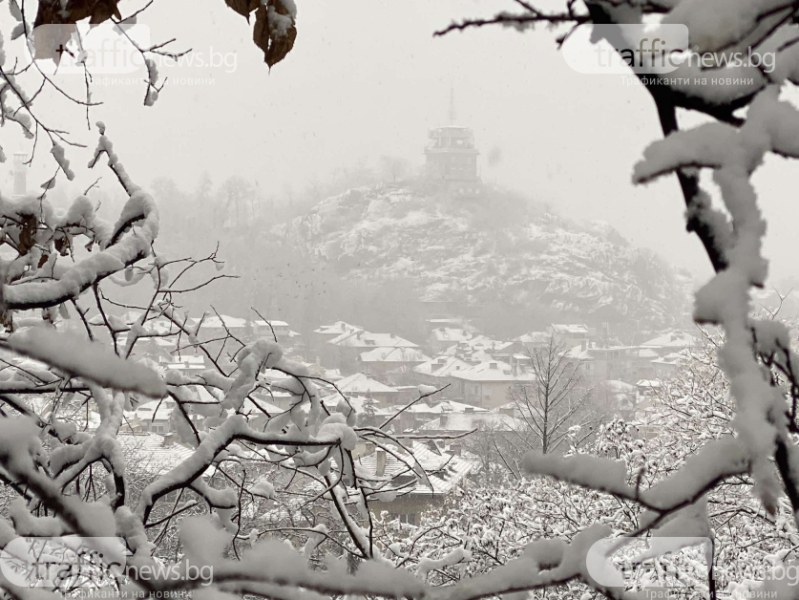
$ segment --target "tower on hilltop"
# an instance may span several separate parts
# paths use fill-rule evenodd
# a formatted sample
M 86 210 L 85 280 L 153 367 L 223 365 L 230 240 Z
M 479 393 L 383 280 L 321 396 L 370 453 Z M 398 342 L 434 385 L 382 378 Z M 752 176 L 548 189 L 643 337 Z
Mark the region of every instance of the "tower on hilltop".
M 454 95 L 452 89 L 450 93 L 449 116 L 449 125 L 432 129 L 429 133 L 429 141 L 425 150 L 426 162 L 426 174 L 429 179 L 440 184 L 447 189 L 459 193 L 475 193 L 479 191 L 480 181 L 477 171 L 477 157 L 479 153 L 474 144 L 474 136 L 472 130 L 468 127 L 456 125 L 456 117 Z

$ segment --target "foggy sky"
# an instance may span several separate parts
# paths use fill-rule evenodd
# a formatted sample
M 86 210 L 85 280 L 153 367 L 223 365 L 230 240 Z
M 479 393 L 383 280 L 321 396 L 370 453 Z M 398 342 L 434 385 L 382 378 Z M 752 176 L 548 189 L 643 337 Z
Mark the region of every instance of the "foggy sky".
M 492 28 L 432 38 L 432 32 L 460 16 L 490 15 L 492 6 L 513 10 L 510 0 L 298 0 L 298 38 L 293 52 L 270 73 L 250 38 L 250 26 L 220 0 L 199 4 L 185 0 L 158 0 L 141 21 L 152 27 L 153 39 L 178 38 L 177 48 L 192 47 L 199 56 L 225 55 L 229 63 L 219 68 L 179 67 L 162 72 L 171 79 L 154 108 L 142 107 L 143 83 L 97 87 L 96 94 L 108 104 L 94 111 L 92 120 L 103 119 L 127 170 L 142 185 L 166 174 L 190 189 L 206 169 L 216 183 L 235 173 L 255 180 L 268 195 L 279 195 L 329 178 L 336 170 L 372 162 L 381 155 L 401 156 L 420 166 L 427 129 L 446 122 L 450 88 L 455 89 L 458 123 L 473 127 L 481 155 L 480 168 L 483 179 L 521 191 L 571 217 L 607 221 L 634 243 L 652 248 L 671 262 L 703 277 L 710 272 L 698 241 L 684 232 L 681 197 L 673 178 L 642 188 L 631 184 L 631 170 L 648 143 L 660 135 L 654 107 L 643 88 L 618 75 L 584 75 L 572 71 L 557 52 L 552 34 L 543 29 L 523 34 L 510 29 Z M 776 278 L 799 275 L 793 264 L 795 206 L 790 183 L 796 168 L 774 159 L 754 177 L 770 227 L 766 251 Z M 57 112 L 90 147 L 96 138 L 87 132 L 82 111 Z M 80 168 L 76 191 L 96 176 Z M 40 181 L 50 174 L 51 164 L 37 175 Z M 491 166 L 486 159 L 489 154 L 500 158 Z

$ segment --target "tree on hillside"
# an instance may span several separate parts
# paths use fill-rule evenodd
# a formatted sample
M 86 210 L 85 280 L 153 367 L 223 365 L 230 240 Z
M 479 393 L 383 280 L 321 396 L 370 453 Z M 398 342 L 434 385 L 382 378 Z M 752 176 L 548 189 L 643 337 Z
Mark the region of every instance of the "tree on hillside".
M 536 449 L 545 454 L 556 451 L 564 446 L 571 426 L 585 425 L 590 394 L 581 373 L 579 364 L 569 359 L 566 347 L 550 335 L 546 345 L 529 349 L 527 353 L 535 380 L 531 383 L 519 384 L 511 387 L 510 396 L 522 425 L 516 431 L 518 439 L 527 450 Z

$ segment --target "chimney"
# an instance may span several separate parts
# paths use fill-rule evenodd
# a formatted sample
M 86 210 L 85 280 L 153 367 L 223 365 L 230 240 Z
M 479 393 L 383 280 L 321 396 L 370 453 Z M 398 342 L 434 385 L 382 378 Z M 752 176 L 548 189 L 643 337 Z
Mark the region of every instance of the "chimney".
M 376 470 L 375 475 L 379 477 L 383 476 L 385 472 L 386 462 L 386 455 L 385 450 L 381 449 L 377 449 L 375 452 L 376 462 Z

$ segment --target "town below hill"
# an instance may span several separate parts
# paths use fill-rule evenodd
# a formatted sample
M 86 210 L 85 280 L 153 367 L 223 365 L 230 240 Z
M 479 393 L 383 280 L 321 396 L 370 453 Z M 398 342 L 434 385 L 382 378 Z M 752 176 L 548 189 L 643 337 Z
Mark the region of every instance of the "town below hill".
M 583 403 L 603 419 L 622 417 L 644 429 L 665 383 L 688 360 L 700 341 L 690 332 L 670 329 L 632 346 L 609 340 L 607 332 L 577 323 L 558 323 L 506 339 L 488 337 L 464 318 L 446 317 L 427 319 L 425 339 L 411 340 L 392 332 L 375 332 L 341 320 L 319 326 L 305 337 L 284 321 L 210 314 L 180 324 L 190 335 L 177 337 L 175 322 L 154 313 L 140 326 L 141 314 L 131 310 L 124 314 L 90 318 L 89 325 L 102 326 L 105 317 L 120 334 L 116 342 L 125 348 L 132 335 L 138 340 L 132 357 L 156 367 L 167 379 L 186 381 L 181 406 L 198 432 L 214 426 L 205 419 L 203 406 L 218 407 L 223 395 L 212 387 L 196 384 L 213 365 L 230 363 L 239 344 L 259 339 L 276 340 L 300 371 L 319 385 L 321 403 L 332 410 L 348 404 L 355 424 L 409 437 L 407 444 L 428 475 L 419 479 L 388 449 L 372 445 L 356 448 L 357 466 L 375 480 L 408 477 L 405 493 L 383 500 L 379 508 L 413 523 L 429 507 L 440 502 L 467 477 L 479 470 L 480 458 L 475 435 L 492 444 L 526 432 L 531 414 L 519 399 L 528 393 L 540 395 L 543 373 L 539 358 L 543 355 L 574 383 L 564 391 L 570 404 Z M 181 442 L 177 403 L 172 398 L 135 402 L 127 407 L 120 440 L 127 452 L 147 458 L 144 468 L 160 474 L 191 452 Z M 252 390 L 240 411 L 253 427 L 274 427 L 275 417 L 293 414 L 299 405 L 308 410 L 295 381 L 281 371 L 267 370 L 261 380 L 269 384 Z M 73 416 L 90 430 L 100 425 L 99 415 L 82 405 Z M 25 369 L 35 369 L 34 361 L 23 359 Z

